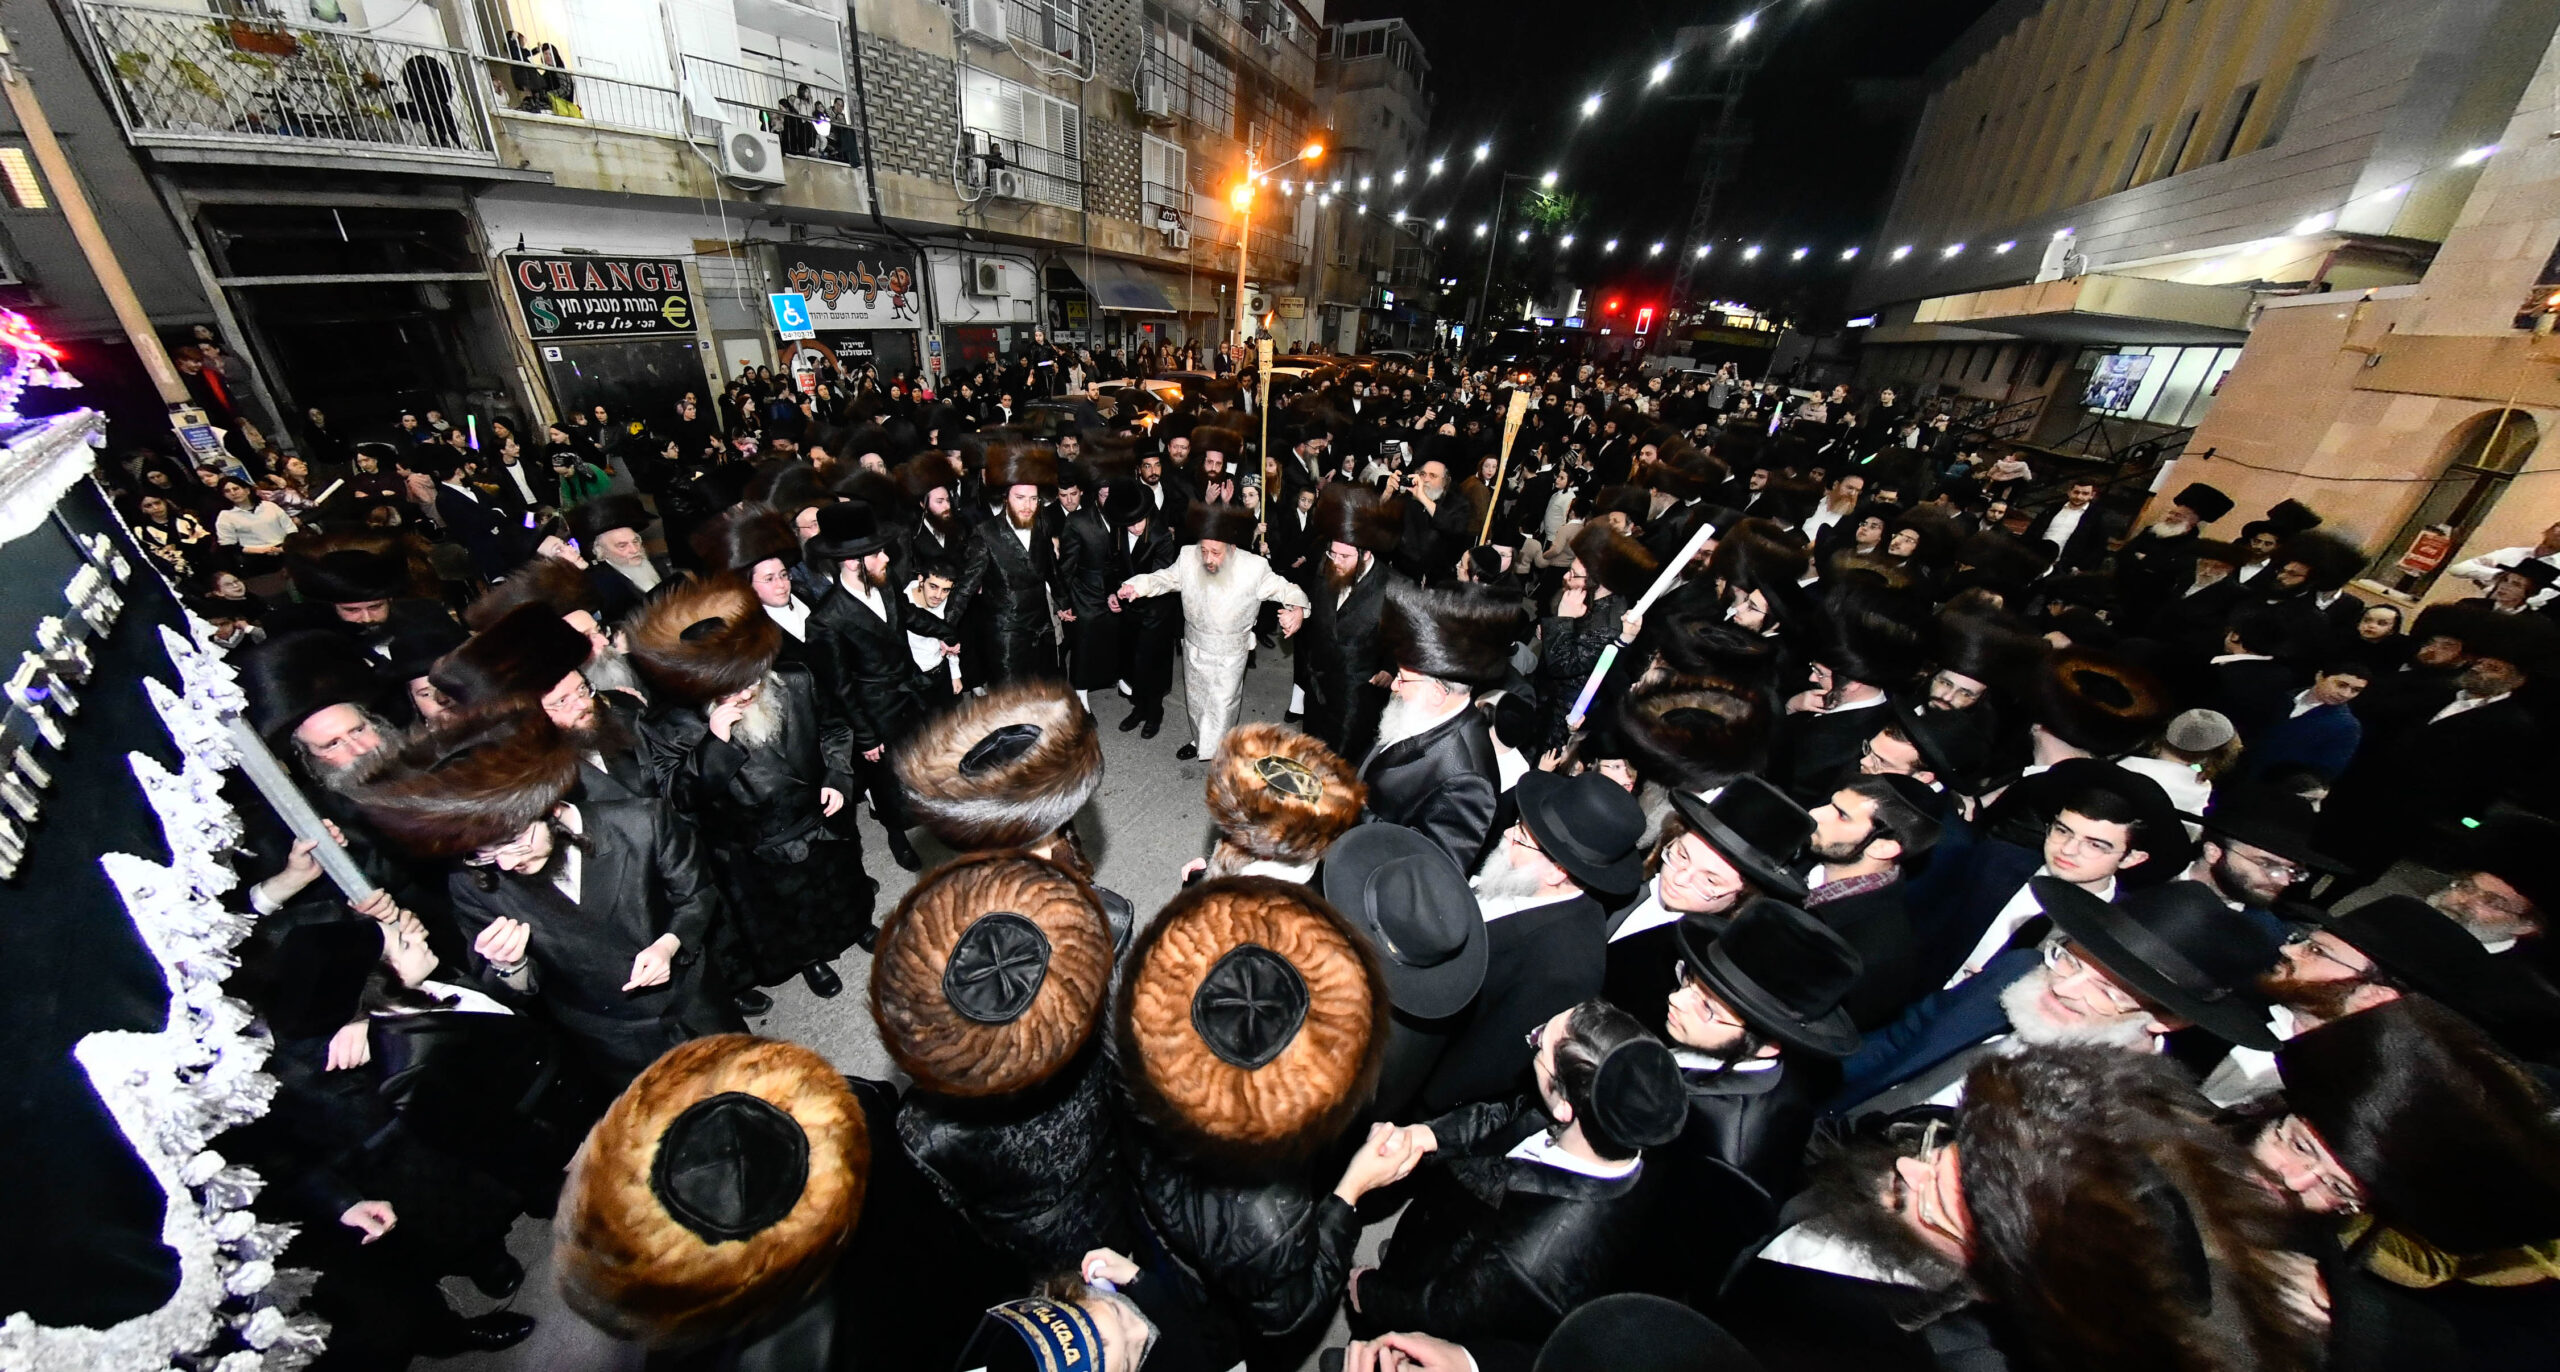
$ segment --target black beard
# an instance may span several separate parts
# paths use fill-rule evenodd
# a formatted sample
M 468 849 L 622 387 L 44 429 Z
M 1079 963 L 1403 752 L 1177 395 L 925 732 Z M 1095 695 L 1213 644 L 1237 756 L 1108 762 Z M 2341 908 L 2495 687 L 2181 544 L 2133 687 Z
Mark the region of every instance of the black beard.
M 581 729 L 566 732 L 565 737 L 573 749 L 582 754 L 591 753 L 609 757 L 629 751 L 637 741 L 629 726 L 598 696 L 592 715 L 592 723 Z

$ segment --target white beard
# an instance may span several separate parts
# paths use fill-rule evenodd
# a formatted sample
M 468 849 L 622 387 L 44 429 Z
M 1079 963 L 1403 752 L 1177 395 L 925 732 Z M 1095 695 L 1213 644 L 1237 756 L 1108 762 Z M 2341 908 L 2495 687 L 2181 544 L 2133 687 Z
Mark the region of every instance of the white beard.
M 630 581 L 635 587 L 644 592 L 654 591 L 662 580 L 662 576 L 654 565 L 645 556 L 635 562 L 623 562 L 608 557 L 602 559 L 606 565 Z
M 1509 862 L 1507 843 L 1499 843 L 1472 880 L 1471 886 L 1479 901 L 1519 900 L 1537 894 L 1543 886 L 1543 876 L 1535 870 L 1516 867 Z
M 1445 721 L 1450 716 L 1431 714 L 1408 697 L 1392 695 L 1382 711 L 1379 727 L 1378 746 L 1385 747 L 1412 737 Z
M 647 693 L 624 653 L 613 649 L 607 649 L 594 657 L 584 670 L 591 688 L 598 692 L 617 689 L 643 696 Z
M 768 672 L 755 696 L 732 729 L 734 741 L 746 748 L 759 748 L 778 737 L 786 720 L 782 682 L 774 675 Z
M 2050 971 L 2040 966 L 2004 990 L 1999 998 L 2018 1040 L 2036 1046 L 2083 1045 L 2150 1051 L 2152 1046 L 2147 1013 L 2138 1013 L 2096 1022 L 2057 1020 L 2044 1011 L 2039 998 L 2049 981 Z

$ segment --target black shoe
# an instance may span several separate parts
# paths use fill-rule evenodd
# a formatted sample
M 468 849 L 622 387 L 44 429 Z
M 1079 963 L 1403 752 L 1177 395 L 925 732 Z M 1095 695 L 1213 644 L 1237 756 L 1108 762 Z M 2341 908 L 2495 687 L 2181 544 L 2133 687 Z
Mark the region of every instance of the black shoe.
M 843 990 L 843 984 L 840 977 L 830 964 L 822 962 L 812 964 L 802 970 L 802 977 L 812 992 L 821 998 L 833 998 Z
M 1296 725 L 1302 721 L 1304 717 L 1302 712 L 1285 712 L 1283 722 L 1287 724 Z
M 1133 710 L 1118 726 L 1120 731 L 1127 732 L 1138 729 L 1143 721 L 1143 716 Z
M 1156 737 L 1162 726 L 1161 716 L 1149 718 L 1140 730 L 1142 739 L 1152 739 Z
M 533 1317 L 502 1310 L 469 1319 L 455 1318 L 421 1341 L 421 1352 L 430 1357 L 448 1357 L 471 1351 L 500 1351 L 522 1343 L 537 1326 Z
M 888 848 L 893 860 L 903 869 L 910 872 L 920 871 L 921 858 L 903 832 L 891 827 L 888 831 Z
M 878 930 L 876 926 L 868 926 L 856 935 L 855 943 L 867 953 L 875 952 Z
M 515 1294 L 520 1288 L 526 1276 L 525 1269 L 517 1259 L 501 1250 L 494 1260 L 477 1269 L 464 1274 L 481 1294 L 495 1300 L 503 1300 Z
M 733 994 L 733 1003 L 741 1014 L 751 1017 L 759 1017 L 769 1014 L 773 1007 L 773 1002 L 770 996 L 761 989 L 751 988 Z
M 1196 760 L 1199 755 L 1195 745 L 1187 743 L 1177 749 L 1175 756 L 1179 760 L 1185 761 Z

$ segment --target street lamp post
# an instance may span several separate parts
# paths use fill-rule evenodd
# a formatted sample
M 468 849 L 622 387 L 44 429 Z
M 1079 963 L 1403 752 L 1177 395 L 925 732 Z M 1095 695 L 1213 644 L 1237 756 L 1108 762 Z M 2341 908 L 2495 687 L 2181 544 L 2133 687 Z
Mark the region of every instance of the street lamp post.
M 1469 326 L 1471 338 L 1481 339 L 1481 327 L 1490 312 L 1490 280 L 1501 237 L 1503 212 L 1507 198 L 1507 187 L 1510 180 L 1536 180 L 1526 173 L 1503 172 L 1498 183 L 1496 211 L 1492 223 L 1482 287 Z
M 1238 265 L 1236 281 L 1236 346 L 1241 350 L 1251 338 L 1250 313 L 1247 298 L 1246 285 L 1251 219 L 1257 184 L 1271 174 L 1299 161 L 1316 161 L 1325 151 L 1320 143 L 1309 142 L 1296 157 L 1270 167 L 1258 166 L 1258 149 L 1248 149 L 1245 178 L 1230 191 L 1230 203 L 1238 212 Z

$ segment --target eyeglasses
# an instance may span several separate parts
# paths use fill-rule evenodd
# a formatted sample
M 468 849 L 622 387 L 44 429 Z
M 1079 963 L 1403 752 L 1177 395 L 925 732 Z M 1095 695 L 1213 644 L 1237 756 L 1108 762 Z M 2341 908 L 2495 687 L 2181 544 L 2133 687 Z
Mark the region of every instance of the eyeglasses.
M 2143 1012 L 2146 1007 L 2107 977 L 2101 968 L 2079 956 L 2067 942 L 2057 939 L 2047 943 L 2042 951 L 2043 962 L 2049 973 L 2051 983 L 2056 986 L 2076 981 L 2085 981 L 2102 1005 L 2114 1014 L 2127 1015 Z
M 2464 892 L 2473 903 L 2487 910 L 2512 919 L 2521 919 L 2532 913 L 2533 907 L 2530 903 L 2490 890 L 2479 881 L 2477 873 L 2466 873 L 2450 883 L 2453 889 Z
M 556 705 L 567 705 L 593 699 L 595 693 L 589 682 L 581 675 L 568 686 L 543 699 L 545 707 Z
M 2274 1134 L 2279 1143 L 2294 1154 L 2311 1172 L 2321 1186 L 2347 1214 L 2360 1212 L 2363 1206 L 2361 1191 L 2354 1179 L 2343 1174 L 2330 1160 L 2322 1147 L 2299 1116 L 2287 1115 L 2274 1126 Z
M 1711 1022 L 1745 1030 L 1749 1028 L 1721 998 L 1714 993 L 1710 985 L 1686 959 L 1676 959 L 1674 963 L 1675 981 L 1675 992 L 1695 986 L 1701 993 L 1701 1013 Z
M 2369 966 L 2360 966 L 2350 962 L 2318 941 L 2314 930 L 2297 929 L 2288 933 L 2284 941 L 2287 947 L 2300 947 L 2310 954 L 2360 978 L 2369 978 L 2374 969 Z
M 2298 883 L 2312 875 L 2311 869 L 2243 845 L 2233 844 L 2227 848 L 2229 855 L 2290 884 Z

